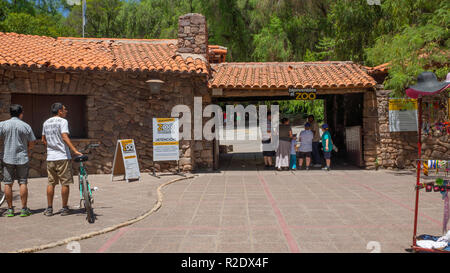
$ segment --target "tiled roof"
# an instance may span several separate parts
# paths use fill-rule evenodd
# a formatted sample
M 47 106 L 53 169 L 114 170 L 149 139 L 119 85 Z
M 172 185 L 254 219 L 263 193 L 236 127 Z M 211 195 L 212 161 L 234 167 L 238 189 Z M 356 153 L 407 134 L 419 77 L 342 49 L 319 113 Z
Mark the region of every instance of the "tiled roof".
M 279 63 L 269 62 L 267 63 L 229 63 L 211 64 L 212 70 L 212 77 L 208 84 L 210 88 L 256 89 L 275 89 L 298 88 L 317 88 L 328 89 L 351 88 L 365 88 L 374 86 L 377 82 L 362 69 L 361 66 L 352 62 L 289 62 Z
M 385 63 L 374 67 L 370 67 L 364 66 L 364 67 L 370 75 L 375 74 L 383 74 L 387 73 L 390 67 L 390 63 Z
M 185 59 L 176 53 L 176 46 L 177 40 L 172 39 L 164 40 L 138 39 L 116 39 L 94 38 L 72 38 L 68 37 L 54 38 L 42 36 L 15 34 L 17 33 L 0 33 L 0 66 L 14 66 L 24 68 L 44 68 L 62 70 L 93 70 L 116 71 L 148 71 L 171 72 L 184 72 L 202 74 L 208 74 L 207 63 L 198 58 L 189 57 Z
M 208 59 L 210 63 L 220 63 L 225 62 L 226 57 L 227 53 L 227 48 L 222 46 L 216 45 L 208 45 Z

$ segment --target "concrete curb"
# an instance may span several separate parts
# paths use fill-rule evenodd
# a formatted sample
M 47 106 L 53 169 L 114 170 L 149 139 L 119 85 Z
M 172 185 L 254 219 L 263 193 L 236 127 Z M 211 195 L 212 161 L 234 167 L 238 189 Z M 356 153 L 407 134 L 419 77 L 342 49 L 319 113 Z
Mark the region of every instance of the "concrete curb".
M 173 183 L 184 180 L 193 178 L 198 175 L 194 175 L 192 176 L 184 177 L 175 179 L 165 183 L 161 185 L 157 188 L 157 193 L 158 197 L 157 201 L 152 209 L 141 215 L 135 218 L 121 223 L 114 226 L 108 227 L 101 230 L 84 234 L 77 236 L 71 237 L 54 242 L 43 245 L 27 248 L 17 250 L 9 253 L 31 253 L 63 245 L 73 241 L 78 241 L 90 238 L 116 230 L 123 227 L 131 225 L 144 219 L 150 215 L 158 210 L 162 206 L 163 196 L 161 189 Z

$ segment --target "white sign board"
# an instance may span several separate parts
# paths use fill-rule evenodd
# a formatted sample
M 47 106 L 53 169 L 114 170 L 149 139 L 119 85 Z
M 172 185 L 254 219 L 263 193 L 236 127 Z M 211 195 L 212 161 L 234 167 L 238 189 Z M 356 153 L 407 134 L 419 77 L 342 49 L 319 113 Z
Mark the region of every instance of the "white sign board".
M 128 182 L 131 180 L 140 180 L 140 173 L 138 161 L 134 141 L 133 139 L 126 139 L 124 140 L 118 140 L 116 147 L 116 151 L 114 157 L 112 176 L 112 180 L 115 175 L 124 175 L 125 180 Z
M 153 118 L 153 161 L 160 161 L 179 160 L 179 125 L 178 118 Z
M 417 100 L 413 99 L 389 99 L 389 128 L 390 132 L 397 132 L 418 131 Z

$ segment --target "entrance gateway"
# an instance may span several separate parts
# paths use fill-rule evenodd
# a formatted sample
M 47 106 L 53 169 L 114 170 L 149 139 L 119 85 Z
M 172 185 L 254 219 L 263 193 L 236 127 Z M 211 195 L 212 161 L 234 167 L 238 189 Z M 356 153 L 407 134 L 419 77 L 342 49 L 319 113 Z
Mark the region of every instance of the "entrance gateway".
M 351 62 L 313 62 L 311 63 L 223 63 L 212 65 L 214 71 L 222 77 L 215 77 L 208 83 L 211 90 L 213 104 L 224 104 L 229 105 L 262 102 L 268 102 L 272 105 L 275 101 L 288 100 L 323 100 L 324 122 L 329 125 L 334 144 L 340 149 L 334 156 L 332 165 L 336 162 L 358 167 L 367 167 L 364 155 L 376 154 L 376 146 L 375 131 L 377 112 L 375 89 L 376 82 L 358 65 Z M 220 141 L 215 141 L 214 166 L 218 168 L 223 166 L 218 153 Z M 292 126 L 303 125 L 305 121 L 291 121 Z

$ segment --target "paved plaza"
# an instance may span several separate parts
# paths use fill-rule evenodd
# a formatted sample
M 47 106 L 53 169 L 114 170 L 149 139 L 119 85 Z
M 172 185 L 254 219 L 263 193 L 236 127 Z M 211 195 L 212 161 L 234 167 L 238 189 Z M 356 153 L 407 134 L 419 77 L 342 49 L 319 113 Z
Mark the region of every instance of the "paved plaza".
M 381 252 L 404 252 L 411 244 L 413 228 L 414 194 L 414 175 L 409 172 L 351 170 L 334 170 L 326 172 L 320 170 L 279 172 L 270 170 L 262 170 L 262 159 L 255 153 L 229 154 L 223 161 L 229 165 L 218 173 L 200 173 L 194 178 L 173 183 L 163 189 L 163 203 L 159 210 L 138 223 L 79 242 L 81 252 L 284 252 L 288 253 L 327 252 L 371 252 L 369 241 L 378 242 Z M 12 218 L 0 217 L 0 226 L 3 234 L 0 238 L 0 252 L 7 252 L 51 242 L 105 228 L 136 217 L 152 208 L 157 200 L 156 187 L 178 176 L 165 176 L 159 179 L 144 173 L 140 182 L 110 181 L 110 175 L 92 175 L 90 179 L 92 184 L 100 189 L 95 192 L 95 211 L 98 215 L 95 224 L 87 224 L 81 209 L 68 216 L 44 217 L 46 178 L 31 179 L 29 205 L 35 214 L 24 219 L 18 216 Z M 439 193 L 421 193 L 419 233 L 440 234 L 442 217 L 442 201 Z M 69 205 L 76 208 L 79 199 L 73 186 Z M 42 252 L 69 252 L 67 245 L 62 245 Z M 15 204 L 19 206 L 18 192 L 15 191 Z M 61 205 L 59 195 L 55 203 L 56 208 Z
M 368 253 L 373 251 L 405 253 L 412 243 L 415 191 L 415 175 L 413 171 L 365 170 L 343 165 L 334 166 L 329 173 L 320 169 L 288 171 L 265 170 L 261 153 L 254 151 L 259 149 L 259 141 L 233 141 L 234 152 L 221 156 L 220 172 L 195 173 L 195 178 L 178 181 L 162 188 L 162 207 L 139 222 L 79 242 L 79 250 L 84 253 L 137 252 L 203 252 L 207 253 L 226 252 L 244 252 L 321 253 L 325 252 Z M 37 178 L 29 180 L 29 206 L 35 214 L 29 217 L 0 217 L 0 230 L 5 235 L 0 237 L 0 252 L 8 252 L 47 244 L 67 238 L 101 230 L 137 217 L 151 210 L 156 204 L 158 187 L 181 176 L 168 175 L 157 178 L 143 172 L 141 181 L 128 183 L 118 178 L 111 182 L 111 175 L 90 175 L 91 186 L 96 187 L 94 209 L 98 220 L 93 224 L 86 223 L 84 211 L 79 208 L 79 196 L 76 186 L 72 186 L 69 204 L 75 212 L 68 216 L 55 215 L 50 217 L 42 215 L 46 205 L 45 189 L 48 178 Z M 421 193 L 418 233 L 441 235 L 443 202 L 439 193 Z M 40 252 L 72 252 L 72 244 L 46 249 Z M 20 200 L 16 184 L 13 198 L 19 214 Z M 61 207 L 59 186 L 55 192 L 55 210 Z M 6 204 L 2 204 L 0 212 L 6 210 Z

